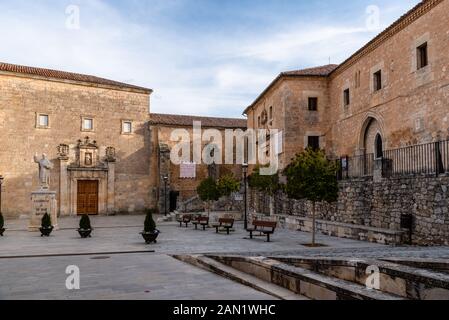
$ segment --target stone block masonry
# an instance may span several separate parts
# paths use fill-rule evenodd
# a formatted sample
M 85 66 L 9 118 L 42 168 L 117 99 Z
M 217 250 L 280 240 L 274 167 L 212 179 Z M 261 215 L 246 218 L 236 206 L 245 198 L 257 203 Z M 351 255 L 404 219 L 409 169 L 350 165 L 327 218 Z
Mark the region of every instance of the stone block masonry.
M 327 226 L 325 222 L 336 224 L 346 224 L 347 229 L 352 225 L 355 229 L 363 227 L 381 229 L 400 232 L 405 230 L 401 229 L 401 215 L 411 214 L 413 218 L 412 239 L 414 245 L 449 245 L 449 175 L 433 176 L 415 175 L 403 177 L 383 179 L 377 184 L 371 178 L 342 181 L 338 184 L 340 189 L 338 202 L 329 204 L 321 203 L 317 205 L 317 216 L 322 222 L 324 234 L 332 228 Z M 275 214 L 283 216 L 291 216 L 301 218 L 311 218 L 311 203 L 304 201 L 299 201 L 287 198 L 285 194 L 279 192 L 274 199 Z M 251 203 L 252 209 L 260 212 L 259 203 L 264 203 L 264 195 L 253 192 Z M 349 231 L 344 236 L 363 240 L 358 233 L 353 237 Z M 306 223 L 302 219 L 296 221 L 299 230 L 304 229 L 299 225 Z

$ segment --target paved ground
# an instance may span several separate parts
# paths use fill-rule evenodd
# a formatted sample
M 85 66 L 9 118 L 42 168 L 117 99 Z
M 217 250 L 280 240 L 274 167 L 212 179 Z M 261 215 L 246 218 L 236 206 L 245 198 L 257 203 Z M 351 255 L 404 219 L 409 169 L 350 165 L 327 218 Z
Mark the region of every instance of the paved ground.
M 260 300 L 272 299 L 272 297 L 216 275 L 180 262 L 166 255 L 144 254 L 126 254 L 122 255 L 66 257 L 54 257 L 1 260 L 0 291 L 0 299 L 31 299 L 35 300 L 52 299 L 72 299 L 81 300 L 88 299 L 139 300 L 143 299 L 192 300 L 206 300 L 211 298 L 219 300 L 233 299 Z M 67 276 L 65 272 L 68 265 L 77 265 L 80 270 L 80 290 L 67 290 L 65 284 Z
M 310 241 L 310 234 L 279 229 L 274 236 L 272 243 L 266 243 L 263 238 L 249 241 L 241 223 L 236 224 L 236 230 L 231 236 L 214 234 L 216 230 L 196 231 L 191 228 L 181 228 L 175 223 L 163 223 L 158 226 L 162 232 L 156 245 L 145 245 L 139 233 L 144 220 L 144 216 L 123 216 L 119 217 L 93 217 L 92 224 L 95 229 L 92 239 L 80 239 L 75 229 L 79 219 L 68 218 L 60 220 L 61 230 L 56 232 L 49 238 L 41 238 L 38 233 L 30 233 L 26 231 L 26 220 L 8 221 L 6 236 L 0 239 L 0 299 L 199 299 L 215 299 L 219 300 L 234 299 L 269 299 L 270 297 L 254 290 L 207 272 L 200 270 L 171 258 L 169 254 L 190 253 L 222 253 L 271 256 L 282 255 L 334 256 L 353 258 L 389 256 L 394 257 L 449 258 L 449 247 L 426 248 L 404 247 L 392 247 L 330 237 L 319 236 L 318 241 L 329 247 L 311 249 L 301 245 Z M 81 272 L 81 291 L 70 291 L 65 288 L 65 270 L 68 265 L 77 265 Z

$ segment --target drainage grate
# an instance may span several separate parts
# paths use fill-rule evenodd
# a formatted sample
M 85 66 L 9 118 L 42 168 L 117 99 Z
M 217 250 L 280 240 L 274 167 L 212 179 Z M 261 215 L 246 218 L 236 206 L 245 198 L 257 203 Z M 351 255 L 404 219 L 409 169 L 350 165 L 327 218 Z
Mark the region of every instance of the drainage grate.
M 112 258 L 108 256 L 99 256 L 90 258 L 92 260 L 104 260 Z

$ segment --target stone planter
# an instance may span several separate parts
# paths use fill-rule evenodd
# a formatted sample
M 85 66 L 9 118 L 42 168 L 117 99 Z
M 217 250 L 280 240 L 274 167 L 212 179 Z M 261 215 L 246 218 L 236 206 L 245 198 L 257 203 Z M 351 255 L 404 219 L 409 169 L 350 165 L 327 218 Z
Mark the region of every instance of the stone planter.
M 141 234 L 144 239 L 146 243 L 146 244 L 157 243 L 157 238 L 160 233 L 160 231 L 158 230 L 156 230 L 152 232 L 142 232 Z
M 78 229 L 78 232 L 82 239 L 83 238 L 91 238 L 91 234 L 93 229 Z
M 49 237 L 52 232 L 54 228 L 53 226 L 51 227 L 46 228 L 42 227 L 39 229 L 41 233 L 41 237 Z

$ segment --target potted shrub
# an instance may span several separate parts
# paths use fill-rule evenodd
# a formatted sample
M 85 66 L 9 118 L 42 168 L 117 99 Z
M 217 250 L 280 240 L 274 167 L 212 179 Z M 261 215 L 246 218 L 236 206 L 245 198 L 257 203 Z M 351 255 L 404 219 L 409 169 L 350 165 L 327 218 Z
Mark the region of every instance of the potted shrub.
M 44 236 L 49 237 L 54 228 L 52 225 L 51 218 L 48 214 L 47 212 L 43 217 L 42 219 L 40 231 L 42 237 Z
M 3 236 L 4 230 L 5 232 L 4 223 L 4 219 L 2 214 L 0 211 L 0 236 Z
M 156 229 L 156 224 L 153 218 L 153 213 L 156 211 L 154 210 L 148 209 L 150 210 L 147 210 L 146 218 L 144 224 L 144 230 L 141 234 L 147 244 L 153 243 L 157 243 L 157 238 L 160 232 L 160 231 Z
M 89 215 L 86 214 L 81 216 L 78 232 L 82 238 L 86 238 L 91 237 L 92 229 L 90 220 Z

